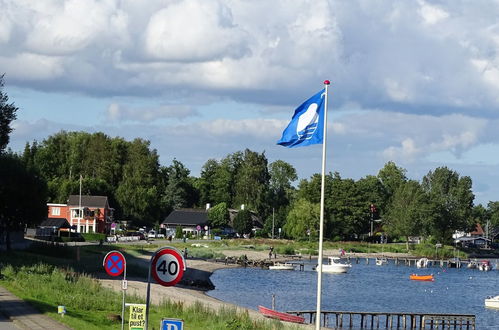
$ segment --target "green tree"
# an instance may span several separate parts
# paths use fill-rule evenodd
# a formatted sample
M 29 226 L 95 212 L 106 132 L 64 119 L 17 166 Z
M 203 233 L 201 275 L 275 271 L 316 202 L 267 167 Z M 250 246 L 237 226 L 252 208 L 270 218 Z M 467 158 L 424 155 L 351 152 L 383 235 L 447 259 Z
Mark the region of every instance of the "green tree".
M 165 215 L 169 213 L 174 209 L 189 207 L 192 207 L 197 201 L 197 195 L 192 181 L 189 176 L 190 172 L 180 161 L 173 159 L 171 166 L 161 168 L 162 179 L 164 187 L 164 191 L 161 200 L 162 207 L 165 211 L 162 213 Z
M 316 238 L 318 234 L 320 219 L 320 205 L 309 201 L 305 199 L 298 199 L 293 205 L 288 214 L 286 223 L 283 228 L 286 235 L 295 239 L 308 236 L 309 239 Z
M 118 187 L 116 191 L 116 197 L 123 210 L 123 215 L 132 219 L 144 222 L 150 225 L 154 224 L 159 216 L 158 174 L 159 170 L 158 156 L 155 150 L 151 151 L 149 148 L 150 143 L 141 139 L 135 139 L 129 146 L 127 156 L 127 160 L 123 168 L 123 179 Z
M 418 181 L 410 180 L 399 186 L 394 193 L 390 210 L 385 218 L 385 229 L 390 236 L 401 236 L 405 238 L 407 250 L 409 250 L 409 236 L 416 236 L 422 234 L 422 227 L 425 218 L 428 214 L 426 195 Z
M 10 233 L 14 231 L 24 230 L 25 226 L 33 226 L 38 224 L 47 217 L 47 211 L 46 198 L 47 194 L 45 181 L 40 178 L 37 173 L 27 170 L 22 161 L 18 156 L 11 154 L 2 154 L 0 157 L 0 236 L 5 233 L 6 241 L 6 248 L 10 251 Z
M 210 226 L 214 228 L 221 228 L 226 227 L 229 223 L 230 218 L 226 202 L 222 202 L 213 207 L 209 209 L 208 214 L 208 218 L 210 222 Z
M 243 161 L 235 179 L 235 188 L 234 201 L 235 205 L 245 204 L 248 208 L 248 209 L 255 210 L 259 215 L 264 217 L 268 211 L 269 207 L 267 200 L 268 194 L 269 181 L 270 177 L 268 171 L 268 162 L 264 153 L 260 154 L 247 149 L 244 152 Z
M 253 226 L 252 215 L 251 217 L 251 212 L 247 210 L 239 210 L 234 218 L 233 223 L 233 227 L 236 232 L 240 234 L 250 234 L 252 230 Z
M 3 92 L 4 82 L 4 77 L 3 73 L 0 77 L 0 155 L 4 150 L 9 142 L 9 136 L 12 131 L 11 122 L 16 119 L 16 113 L 18 108 L 14 106 L 14 103 L 8 103 L 9 98 L 8 98 L 7 94 Z
M 422 186 L 429 197 L 430 210 L 426 227 L 427 231 L 443 242 L 450 242 L 452 233 L 457 230 L 464 231 L 468 231 L 474 227 L 471 218 L 474 196 L 472 192 L 472 180 L 469 176 L 460 177 L 458 173 L 445 167 L 441 167 L 429 172 L 423 179 Z
M 406 170 L 402 168 L 397 166 L 394 162 L 391 161 L 386 163 L 382 169 L 378 173 L 378 177 L 382 184 L 384 188 L 384 196 L 385 200 L 382 204 L 389 206 L 390 203 L 396 189 L 401 185 L 407 181 Z

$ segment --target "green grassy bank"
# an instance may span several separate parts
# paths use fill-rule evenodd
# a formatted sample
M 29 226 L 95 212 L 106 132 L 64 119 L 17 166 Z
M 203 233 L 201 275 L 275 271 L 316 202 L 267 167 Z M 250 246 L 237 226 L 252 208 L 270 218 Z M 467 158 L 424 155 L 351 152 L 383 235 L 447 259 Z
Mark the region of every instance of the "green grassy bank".
M 120 321 L 122 297 L 121 293 L 102 287 L 98 281 L 88 274 L 77 272 L 72 268 L 59 265 L 51 265 L 44 262 L 33 262 L 33 257 L 32 253 L 16 252 L 1 255 L 1 275 L 0 284 L 19 297 L 28 302 L 43 313 L 75 329 L 120 329 L 121 325 Z M 238 312 L 234 309 L 220 309 L 215 311 L 199 303 L 191 306 L 185 306 L 180 303 L 174 303 L 166 299 L 159 305 L 150 306 L 149 329 L 159 329 L 161 318 L 182 318 L 186 329 L 294 329 L 275 321 L 253 321 L 247 313 Z M 127 302 L 140 303 L 145 303 L 143 298 L 128 295 Z M 58 305 L 65 305 L 67 312 L 64 317 L 57 314 Z M 125 314 L 125 321 L 128 321 L 128 310 Z M 47 259 L 44 254 L 41 259 Z

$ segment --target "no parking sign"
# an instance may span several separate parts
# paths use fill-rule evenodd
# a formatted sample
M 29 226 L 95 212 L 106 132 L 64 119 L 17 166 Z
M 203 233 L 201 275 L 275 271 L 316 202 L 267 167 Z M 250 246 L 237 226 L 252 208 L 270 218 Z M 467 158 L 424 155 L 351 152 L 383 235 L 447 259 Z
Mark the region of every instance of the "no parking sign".
M 111 251 L 105 256 L 104 261 L 104 267 L 106 272 L 111 276 L 118 276 L 122 274 L 125 268 L 126 264 L 125 258 L 124 258 L 123 254 L 117 251 Z

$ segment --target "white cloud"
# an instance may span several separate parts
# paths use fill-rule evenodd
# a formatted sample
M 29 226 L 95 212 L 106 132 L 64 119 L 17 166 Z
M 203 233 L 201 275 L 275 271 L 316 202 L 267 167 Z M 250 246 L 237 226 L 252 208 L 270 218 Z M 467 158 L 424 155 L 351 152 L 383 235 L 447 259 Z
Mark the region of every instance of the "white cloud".
M 449 17 L 449 13 L 448 13 L 444 10 L 443 9 L 436 6 L 433 6 L 423 1 L 418 1 L 421 5 L 420 11 L 419 12 L 426 24 L 431 25 L 433 25 Z
M 147 55 L 156 60 L 186 62 L 211 61 L 226 58 L 240 58 L 248 52 L 246 44 L 250 41 L 246 32 L 235 24 L 230 8 L 225 4 L 219 1 L 185 0 L 187 1 L 172 2 L 165 7 L 157 11 L 150 19 L 145 34 L 145 50 Z
M 155 107 L 150 107 L 132 108 L 127 106 L 123 106 L 116 103 L 111 103 L 108 108 L 106 115 L 108 120 L 116 122 L 121 121 L 127 121 L 150 122 L 164 118 L 170 118 L 183 119 L 194 116 L 198 116 L 198 112 L 189 106 L 181 105 L 166 105 Z

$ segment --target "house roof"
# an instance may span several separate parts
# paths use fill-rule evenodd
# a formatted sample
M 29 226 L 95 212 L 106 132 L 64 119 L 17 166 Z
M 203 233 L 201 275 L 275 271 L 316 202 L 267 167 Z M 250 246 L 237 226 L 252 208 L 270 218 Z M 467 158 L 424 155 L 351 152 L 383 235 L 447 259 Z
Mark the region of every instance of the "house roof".
M 69 228 L 70 226 L 69 222 L 64 218 L 48 218 L 42 222 L 39 226 L 40 227 L 48 227 L 65 228 Z
M 178 209 L 171 212 L 165 219 L 161 224 L 176 225 L 198 225 L 205 226 L 208 222 L 208 212 L 204 209 Z
M 81 198 L 81 206 L 88 207 L 93 207 L 104 208 L 109 207 L 108 200 L 109 199 L 105 196 L 94 196 L 82 195 Z M 80 196 L 78 195 L 70 195 L 68 199 L 68 206 L 78 206 L 80 205 L 79 200 Z
M 482 226 L 478 223 L 477 222 L 475 229 L 475 231 L 470 232 L 471 235 L 480 236 L 484 235 L 484 232 Z

